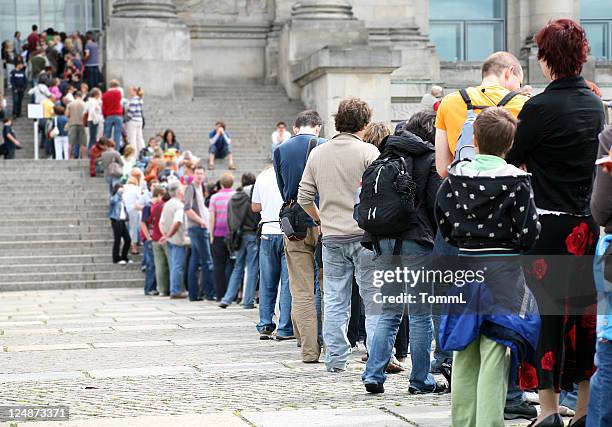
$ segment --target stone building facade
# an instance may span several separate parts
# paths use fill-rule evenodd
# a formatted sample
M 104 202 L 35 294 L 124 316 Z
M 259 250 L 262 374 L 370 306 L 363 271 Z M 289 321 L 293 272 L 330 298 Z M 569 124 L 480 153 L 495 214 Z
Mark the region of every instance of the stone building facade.
M 290 97 L 302 99 L 307 106 L 316 108 L 329 117 L 340 99 L 349 94 L 359 95 L 374 105 L 379 120 L 392 121 L 404 116 L 433 83 L 455 88 L 479 81 L 479 61 L 440 61 L 430 33 L 430 3 L 439 0 L 115 0 L 107 9 L 108 16 L 105 33 L 106 45 L 106 70 L 108 77 L 119 77 L 125 84 L 136 83 L 147 85 L 147 94 L 179 97 L 192 96 L 194 85 L 262 83 L 282 85 Z M 520 57 L 526 69 L 525 82 L 537 87 L 545 86 L 545 82 L 537 64 L 532 39 L 535 32 L 551 19 L 561 17 L 580 19 L 581 3 L 589 0 L 491 0 L 478 3 L 494 3 L 503 8 L 503 47 Z M 592 58 L 585 70 L 585 76 L 601 85 L 608 98 L 612 96 L 612 61 Z M 442 0 L 450 7 L 462 7 L 459 0 Z M 607 0 L 596 7 L 606 8 Z M 612 1 L 609 16 L 612 23 Z M 461 25 L 472 25 L 464 19 Z

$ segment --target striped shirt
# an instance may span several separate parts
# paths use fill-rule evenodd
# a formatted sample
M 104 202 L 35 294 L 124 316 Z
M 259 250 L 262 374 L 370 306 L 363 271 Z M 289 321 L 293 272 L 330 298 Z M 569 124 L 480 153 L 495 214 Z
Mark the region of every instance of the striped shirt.
M 136 121 L 142 121 L 143 117 L 143 102 L 141 98 L 137 97 L 133 97 L 129 99 L 128 106 L 128 115 L 130 119 Z
M 211 197 L 209 205 L 209 210 L 211 214 L 214 214 L 215 220 L 215 226 L 213 232 L 213 237 L 225 237 L 228 235 L 227 212 L 228 204 L 235 191 L 229 187 L 225 189 L 222 189 Z

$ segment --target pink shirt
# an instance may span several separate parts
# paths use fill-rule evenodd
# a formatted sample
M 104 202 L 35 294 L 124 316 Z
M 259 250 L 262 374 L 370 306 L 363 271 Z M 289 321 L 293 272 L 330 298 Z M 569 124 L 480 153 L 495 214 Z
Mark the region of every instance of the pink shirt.
M 229 201 L 235 192 L 232 188 L 228 188 L 226 189 L 222 189 L 211 197 L 209 205 L 209 211 L 215 215 L 215 227 L 213 231 L 213 237 L 225 237 L 228 235 L 227 216 L 227 210 Z
M 61 92 L 57 86 L 53 86 L 49 88 L 49 92 L 55 97 L 56 101 L 60 101 L 62 97 L 61 94 Z

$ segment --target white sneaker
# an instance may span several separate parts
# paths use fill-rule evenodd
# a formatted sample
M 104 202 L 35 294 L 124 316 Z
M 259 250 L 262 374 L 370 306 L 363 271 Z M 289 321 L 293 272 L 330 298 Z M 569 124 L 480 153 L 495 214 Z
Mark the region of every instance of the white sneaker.
M 134 261 L 130 259 L 130 260 L 127 261 L 128 264 L 133 264 L 134 262 Z
M 532 404 L 539 404 L 540 402 L 538 393 L 532 392 L 526 392 L 524 393 L 525 401 Z
M 124 260 L 122 260 L 117 263 L 120 265 L 125 265 L 128 263 Z

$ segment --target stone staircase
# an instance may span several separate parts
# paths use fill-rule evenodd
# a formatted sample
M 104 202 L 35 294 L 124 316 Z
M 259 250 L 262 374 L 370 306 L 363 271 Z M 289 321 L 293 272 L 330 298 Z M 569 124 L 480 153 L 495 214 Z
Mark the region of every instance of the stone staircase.
M 144 278 L 138 262 L 125 266 L 114 265 L 111 261 L 112 233 L 107 215 L 108 195 L 104 178 L 90 178 L 88 172 L 88 162 L 84 160 L 55 161 L 51 160 L 33 161 L 33 122 L 21 117 L 13 125 L 25 149 L 17 151 L 17 160 L 0 160 L 0 182 L 2 186 L 2 203 L 0 212 L 0 291 L 19 290 L 122 287 L 142 287 Z M 184 103 L 145 99 L 146 130 L 145 138 L 171 127 L 184 148 L 206 160 L 208 149 L 208 134 L 217 120 L 225 121 L 232 136 L 233 151 L 238 169 L 234 173 L 237 179 L 244 172 L 259 173 L 270 157 L 271 134 L 277 121 L 282 120 L 291 125 L 303 107 L 301 103 L 289 100 L 282 89 L 272 86 L 198 87 L 194 100 Z M 225 168 L 225 162 L 219 162 L 215 171 L 208 172 L 209 179 L 216 179 Z
M 50 160 L 0 160 L 0 180 L 3 184 L 0 229 L 0 291 L 15 290 L 142 286 L 143 281 L 138 262 L 125 266 L 113 265 L 111 258 L 112 234 L 107 216 L 108 196 L 106 184 L 103 178 L 89 178 L 87 161 L 75 160 L 62 162 Z

